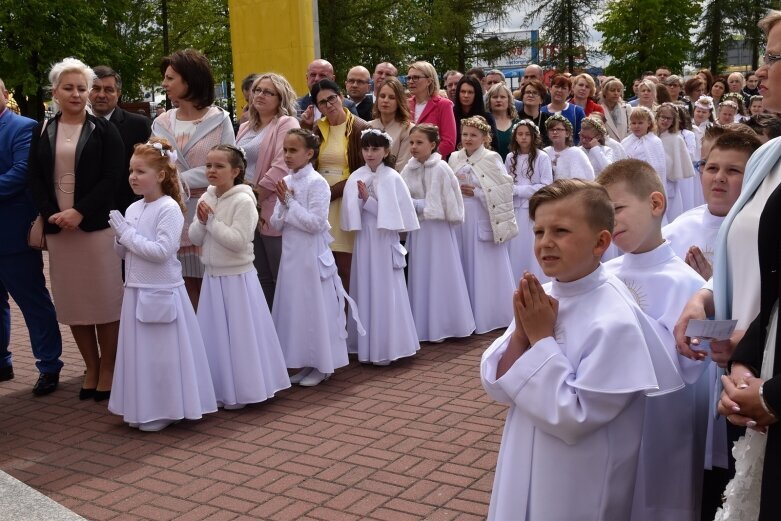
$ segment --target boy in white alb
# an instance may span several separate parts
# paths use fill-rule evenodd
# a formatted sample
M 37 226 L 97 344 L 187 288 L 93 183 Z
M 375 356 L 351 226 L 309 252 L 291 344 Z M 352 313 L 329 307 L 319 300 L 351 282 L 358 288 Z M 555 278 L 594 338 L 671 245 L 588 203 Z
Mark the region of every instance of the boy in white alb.
M 676 254 L 662 236 L 661 226 L 666 210 L 665 188 L 653 168 L 646 162 L 628 158 L 610 165 L 597 177 L 597 182 L 606 188 L 615 209 L 615 226 L 612 239 L 625 254 L 606 263 L 606 270 L 620 279 L 631 292 L 642 310 L 657 323 L 659 333 L 672 359 L 677 359 L 680 373 L 688 386 L 673 393 L 649 398 L 646 405 L 645 421 L 631 521 L 695 521 L 699 519 L 700 495 L 705 449 L 708 401 L 708 379 L 701 377 L 709 361 L 694 361 L 677 354 L 672 330 L 679 315 L 689 299 L 706 282 Z
M 535 521 L 626 520 L 630 515 L 647 392 L 680 388 L 682 384 L 650 321 L 643 314 L 623 284 L 605 271 L 599 260 L 610 242 L 614 211 L 604 189 L 594 182 L 577 179 L 560 179 L 536 192 L 529 202 L 530 216 L 534 222 L 535 254 L 546 276 L 555 278 L 545 291 L 534 276 L 526 273 L 513 297 L 515 319 L 503 336 L 496 340 L 481 357 L 482 384 L 490 396 L 510 405 L 501 444 L 488 517 L 493 520 Z
M 760 140 L 751 133 L 716 127 L 711 127 L 706 133 L 702 146 L 702 157 L 705 163 L 701 171 L 701 185 L 706 204 L 689 210 L 662 229 L 662 234 L 669 243 L 676 255 L 683 259 L 706 279 L 711 278 L 713 258 L 719 228 L 741 192 L 745 168 L 749 158 L 761 145 Z M 725 485 L 731 475 L 729 468 L 729 446 L 726 421 L 723 417 L 715 417 L 712 410 L 707 415 L 707 435 L 705 447 L 704 475 L 702 501 L 703 512 L 712 515 L 721 500 Z M 706 377 L 709 405 L 716 403 L 720 389 L 719 372 L 715 364 L 710 363 Z M 703 360 L 709 355 L 705 345 L 697 354 Z M 710 135 L 716 132 L 721 133 L 713 139 Z

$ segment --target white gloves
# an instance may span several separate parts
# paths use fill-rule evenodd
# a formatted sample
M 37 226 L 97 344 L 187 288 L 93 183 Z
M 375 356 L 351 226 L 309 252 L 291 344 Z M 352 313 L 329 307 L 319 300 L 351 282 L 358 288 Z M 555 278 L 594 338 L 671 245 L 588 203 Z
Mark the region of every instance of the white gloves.
M 126 232 L 132 228 L 132 225 L 128 223 L 124 216 L 117 210 L 111 210 L 109 214 L 109 224 L 114 231 L 117 238 L 121 238 Z

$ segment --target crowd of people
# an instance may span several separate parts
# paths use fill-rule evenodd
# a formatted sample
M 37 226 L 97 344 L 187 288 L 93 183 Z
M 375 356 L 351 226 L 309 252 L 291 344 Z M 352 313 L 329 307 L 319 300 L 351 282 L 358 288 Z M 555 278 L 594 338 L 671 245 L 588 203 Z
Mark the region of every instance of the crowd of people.
M 664 66 L 635 80 L 630 100 L 619 78 L 549 73 L 528 64 L 519 89 L 512 92 L 501 70 L 446 71 L 442 77 L 428 61 L 413 62 L 402 79 L 392 63 L 350 67 L 342 90 L 328 61 L 318 58 L 306 68 L 307 92 L 299 98 L 286 78 L 274 72 L 251 74 L 241 84 L 248 103 L 236 133 L 230 115 L 214 104 L 213 78 L 207 56 L 190 49 L 175 52 L 161 61 L 162 86 L 174 107 L 151 121 L 119 107 L 122 83 L 117 71 L 66 57 L 48 74 L 57 116 L 37 123 L 6 109 L 7 92 L 0 82 L 1 213 L 7 217 L 0 245 L 1 298 L 0 381 L 12 379 L 9 294 L 24 313 L 39 374 L 33 393 L 44 396 L 57 389 L 62 362 L 59 323 L 68 325 L 86 366 L 78 398 L 103 401 L 131 427 L 156 432 L 180 420 L 264 401 L 293 384 L 315 387 L 347 364 L 351 353 L 362 363 L 385 366 L 443 340 L 508 328 L 484 353 L 480 374 L 489 396 L 510 404 L 489 512 L 490 519 L 630 519 L 635 520 L 778 519 L 781 507 L 772 485 L 778 482 L 776 411 L 781 412 L 781 385 L 774 381 L 779 263 L 775 223 L 781 144 L 761 145 L 781 133 L 781 12 L 772 12 L 760 25 L 769 38 L 764 64 L 756 72 L 715 77 L 706 69 L 687 79 Z M 738 321 L 728 339 L 689 334 L 690 321 L 710 318 Z M 46 288 L 41 251 L 30 247 L 28 233 L 37 214 L 43 220 L 52 296 Z

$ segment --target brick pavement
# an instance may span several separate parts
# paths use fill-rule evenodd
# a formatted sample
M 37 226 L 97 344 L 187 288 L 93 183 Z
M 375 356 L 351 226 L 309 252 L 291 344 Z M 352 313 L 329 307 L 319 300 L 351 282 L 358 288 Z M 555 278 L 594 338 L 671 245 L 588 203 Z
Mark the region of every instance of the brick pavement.
M 13 347 L 16 379 L 0 384 L 0 468 L 86 518 L 97 520 L 212 520 L 254 519 L 271 520 L 476 520 L 485 518 L 506 408 L 489 400 L 480 386 L 478 366 L 481 353 L 496 334 L 482 335 L 435 345 L 425 343 L 417 356 L 383 369 L 353 362 L 317 388 L 295 388 L 282 392 L 275 399 L 237 411 L 221 411 L 198 422 L 183 422 L 158 433 L 143 433 L 127 427 L 102 404 L 77 400 L 83 365 L 70 333 L 63 328 L 65 364 L 58 392 L 38 399 L 30 391 L 37 376 L 20 313 L 14 308 Z

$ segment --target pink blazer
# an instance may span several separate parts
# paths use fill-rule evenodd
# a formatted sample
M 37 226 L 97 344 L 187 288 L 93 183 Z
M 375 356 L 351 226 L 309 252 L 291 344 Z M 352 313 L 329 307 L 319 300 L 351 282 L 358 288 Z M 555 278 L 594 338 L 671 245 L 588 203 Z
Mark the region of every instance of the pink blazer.
M 436 94 L 430 98 L 420 117 L 415 123 L 429 123 L 435 125 L 439 128 L 440 138 L 439 152 L 444 159 L 451 154 L 455 149 L 456 141 L 456 125 L 453 108 L 453 103 L 447 98 L 440 97 Z M 411 115 L 412 114 L 414 117 L 416 101 L 414 96 L 408 100 Z
M 281 233 L 270 226 L 270 220 L 277 199 L 275 193 L 277 182 L 289 173 L 284 161 L 283 146 L 284 137 L 289 130 L 300 126 L 298 120 L 294 117 L 283 115 L 273 120 L 261 143 L 255 174 L 255 186 L 260 186 L 272 192 L 270 196 L 259 202 L 261 210 L 258 229 L 262 235 L 271 236 L 280 236 Z M 248 131 L 249 122 L 245 122 L 240 127 L 236 139 L 240 138 Z

